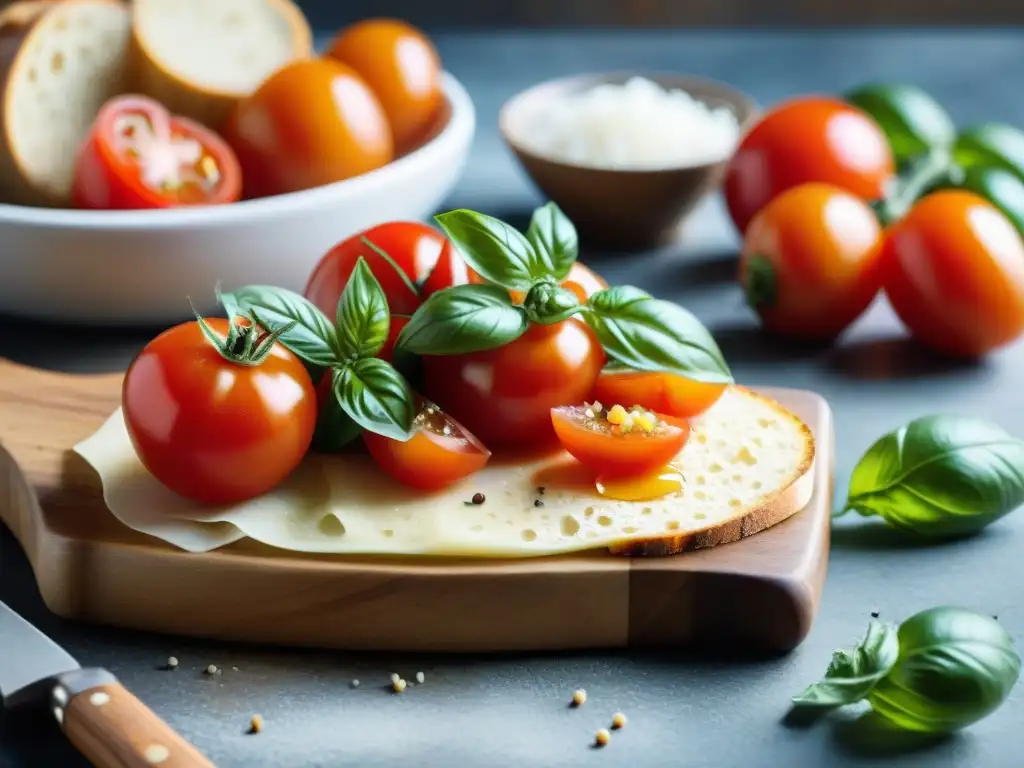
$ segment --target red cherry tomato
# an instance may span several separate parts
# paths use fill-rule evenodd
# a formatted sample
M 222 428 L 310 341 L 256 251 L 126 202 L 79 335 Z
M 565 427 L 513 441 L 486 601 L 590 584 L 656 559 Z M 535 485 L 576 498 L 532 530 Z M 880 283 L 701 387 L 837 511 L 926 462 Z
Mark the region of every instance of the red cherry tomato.
M 316 419 L 316 397 L 310 378 L 299 359 L 280 344 L 275 344 L 269 356 L 259 365 L 243 365 L 227 360 L 203 334 L 196 320 L 170 328 L 151 341 L 129 367 L 123 382 L 122 404 L 126 428 L 141 462 L 155 478 L 176 493 L 206 504 L 229 504 L 253 498 L 273 489 L 297 467 L 310 446 Z M 223 339 L 230 328 L 226 319 L 213 317 L 206 322 Z
M 547 326 L 533 325 L 519 339 L 496 349 L 456 356 L 424 356 L 425 391 L 430 398 L 467 427 L 492 449 L 498 446 L 531 446 L 551 442 L 553 437 L 550 409 L 559 405 L 581 402 L 588 396 L 605 361 L 605 355 L 593 332 L 582 323 L 574 319 Z
M 470 268 L 450 240 L 445 239 L 443 248 L 437 261 L 420 287 L 420 297 L 424 301 L 433 294 L 445 288 L 473 283 L 483 282 L 482 278 Z
M 1024 330 L 1024 242 L 1007 217 L 980 197 L 967 191 L 949 190 L 932 193 L 917 203 L 904 218 L 890 228 L 885 243 L 885 291 L 896 313 L 917 339 L 934 349 L 955 356 L 975 358 L 1015 340 Z
M 491 453 L 477 438 L 454 419 L 431 403 L 421 400 L 412 439 L 402 442 L 370 432 L 363 432 L 363 439 L 372 457 L 387 474 L 406 485 L 426 491 L 439 491 L 480 470 L 488 463 Z
M 101 108 L 87 137 L 76 156 L 71 202 L 77 207 L 88 209 L 146 209 L 230 203 L 238 200 L 241 192 L 241 171 L 235 154 L 222 138 L 204 126 L 181 116 L 173 116 L 159 103 L 146 97 L 128 95 L 113 98 Z
M 644 414 L 639 418 L 647 420 L 652 429 L 648 431 L 638 424 L 641 419 L 635 419 L 628 432 L 620 425 L 613 424 L 606 418 L 608 410 L 599 415 L 584 406 L 562 406 L 551 410 L 550 414 L 556 435 L 563 448 L 581 463 L 605 476 L 628 476 L 643 475 L 661 468 L 678 455 L 689 436 L 690 428 L 687 422 L 658 414 Z
M 786 190 L 758 213 L 747 230 L 740 261 L 740 279 L 750 305 L 758 314 L 764 327 L 776 333 L 807 339 L 831 339 L 839 334 L 867 309 L 882 287 L 881 228 L 874 213 L 866 203 L 854 195 L 828 184 L 810 183 Z
M 874 121 L 859 109 L 836 99 L 809 96 L 786 101 L 769 111 L 742 139 L 729 164 L 724 183 L 724 192 L 730 214 L 739 232 L 744 233 L 755 214 L 786 189 L 808 182 L 822 182 L 832 184 L 865 200 L 880 199 L 895 171 L 894 160 L 885 135 Z
M 590 400 L 603 404 L 628 403 L 642 406 L 657 413 L 680 418 L 691 418 L 704 412 L 717 402 L 726 389 L 727 384 L 701 382 L 675 374 L 635 371 L 612 372 L 604 371 L 599 375 Z

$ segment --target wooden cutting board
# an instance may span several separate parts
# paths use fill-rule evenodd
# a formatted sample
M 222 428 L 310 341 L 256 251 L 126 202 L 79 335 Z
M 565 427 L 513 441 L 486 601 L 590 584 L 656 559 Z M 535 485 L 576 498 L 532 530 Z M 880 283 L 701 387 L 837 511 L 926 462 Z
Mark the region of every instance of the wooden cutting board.
M 119 404 L 121 375 L 67 375 L 31 369 L 0 359 L 0 519 L 11 529 L 28 555 L 44 600 L 54 613 L 70 619 L 191 636 L 332 648 L 420 651 L 493 651 L 735 643 L 747 649 L 792 650 L 806 636 L 816 613 L 828 560 L 830 506 L 833 493 L 833 425 L 828 403 L 812 392 L 783 389 L 760 389 L 795 412 L 812 428 L 817 442 L 814 495 L 806 508 L 780 524 L 735 543 L 666 558 L 628 559 L 600 553 L 505 561 L 318 556 L 284 552 L 245 540 L 211 553 L 190 554 L 122 526 L 105 507 L 95 472 L 70 448 L 97 429 Z

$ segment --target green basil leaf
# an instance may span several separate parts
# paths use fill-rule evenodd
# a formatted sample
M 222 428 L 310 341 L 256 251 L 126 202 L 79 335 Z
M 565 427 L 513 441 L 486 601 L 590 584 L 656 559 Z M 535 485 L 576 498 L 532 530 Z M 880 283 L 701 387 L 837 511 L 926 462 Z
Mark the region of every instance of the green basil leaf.
M 562 287 L 552 281 L 541 281 L 534 284 L 528 293 L 522 305 L 530 322 L 545 325 L 551 325 L 565 320 L 581 311 L 577 295 L 572 291 Z
M 997 426 L 977 419 L 948 415 L 933 415 L 917 419 L 879 439 L 861 458 L 851 477 L 846 510 L 852 509 L 865 516 L 878 515 L 892 526 L 928 537 L 951 537 L 972 534 L 1024 504 L 1024 441 L 1013 437 Z
M 955 188 L 967 190 L 979 195 L 1000 210 L 1014 225 L 1020 234 L 1024 237 L 1024 182 L 1020 177 L 1001 168 L 993 167 L 978 166 L 966 169 L 958 180 L 944 180 L 943 188 Z
M 379 283 L 372 273 L 364 257 L 359 256 L 352 273 L 343 290 L 338 304 L 336 321 L 340 352 L 345 356 L 372 357 L 382 348 L 388 337 L 390 322 L 387 298 Z
M 361 434 L 362 430 L 343 409 L 337 397 L 333 394 L 329 397 L 325 397 L 323 405 L 319 411 L 312 441 L 313 448 L 320 453 L 338 453 L 350 446 L 353 441 Z M 337 386 L 337 380 L 341 373 L 341 369 L 334 369 L 330 374 L 332 378 L 332 386 Z
M 330 321 L 317 307 L 300 295 L 285 289 L 269 286 L 251 285 L 223 295 L 223 305 L 247 316 L 250 312 L 271 332 L 292 322 L 296 323 L 280 336 L 280 342 L 305 362 L 320 367 L 328 367 L 338 361 L 338 341 Z
M 891 671 L 869 691 L 868 700 L 876 712 L 897 726 L 918 732 L 950 733 L 970 725 L 991 713 L 1005 701 L 1020 676 L 1021 660 L 1012 638 L 999 622 L 989 616 L 958 607 L 939 607 L 923 611 L 904 621 L 898 630 L 899 656 Z
M 535 210 L 525 236 L 532 245 L 536 254 L 544 263 L 548 276 L 560 281 L 565 279 L 578 256 L 579 246 L 578 235 L 574 225 L 555 203 L 551 201 Z
M 339 369 L 333 380 L 335 394 L 343 409 L 354 422 L 364 429 L 400 441 L 410 440 L 413 421 L 416 414 L 415 400 L 411 389 L 405 379 L 387 362 L 374 358 L 363 358 Z
M 528 291 L 535 280 L 547 276 L 546 268 L 535 252 L 529 241 L 517 230 L 501 220 L 466 209 L 459 209 L 435 216 L 437 222 L 471 267 L 487 281 L 515 290 Z
M 409 352 L 422 355 L 455 355 L 496 348 L 519 338 L 528 329 L 528 319 L 523 307 L 514 305 L 507 291 L 498 285 L 476 284 L 457 286 L 432 294 L 414 314 L 399 336 L 396 346 Z
M 889 672 L 898 659 L 899 645 L 896 627 L 885 622 L 871 621 L 863 642 L 854 648 L 835 651 L 831 662 L 822 680 L 810 686 L 791 700 L 794 705 L 805 706 L 837 707 L 855 703 L 864 699 L 870 692 Z
M 953 157 L 960 166 L 967 168 L 979 166 L 1000 168 L 1013 174 L 1024 180 L 1024 131 L 1014 126 L 1001 123 L 986 123 L 967 128 L 958 135 L 953 148 Z
M 589 310 L 583 316 L 595 332 L 609 358 L 622 365 L 640 371 L 658 371 L 682 375 L 698 381 L 730 383 L 733 379 L 719 348 L 708 330 L 688 311 L 673 303 L 653 298 L 645 292 L 632 286 L 618 286 L 595 293 L 590 299 Z
M 907 84 L 879 84 L 866 84 L 847 93 L 844 100 L 870 115 L 886 135 L 896 161 L 901 165 L 919 155 L 938 149 L 949 149 L 956 137 L 956 130 L 952 119 L 943 107 L 929 94 L 919 87 Z

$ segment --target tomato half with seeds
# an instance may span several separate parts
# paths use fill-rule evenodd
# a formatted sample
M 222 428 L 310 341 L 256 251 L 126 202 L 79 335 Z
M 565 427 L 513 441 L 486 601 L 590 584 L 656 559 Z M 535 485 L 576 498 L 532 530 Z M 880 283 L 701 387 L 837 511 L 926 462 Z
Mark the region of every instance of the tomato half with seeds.
M 604 476 L 615 477 L 646 475 L 663 467 L 675 458 L 683 448 L 690 434 L 689 424 L 684 420 L 634 408 L 625 409 L 620 405 L 595 412 L 592 408 L 585 406 L 564 406 L 552 409 L 549 415 L 561 446 L 581 463 Z M 622 417 L 616 420 L 616 411 Z
M 1011 342 L 1024 333 L 1024 243 L 1014 226 L 1001 212 L 972 192 L 946 189 L 926 196 L 889 230 L 884 247 L 885 291 L 894 310 L 916 339 L 936 350 L 957 357 L 976 358 Z
M 229 145 L 218 135 L 199 123 L 171 114 L 159 103 L 146 97 L 129 95 L 112 98 L 100 110 L 89 134 L 76 155 L 72 191 L 72 204 L 82 209 L 147 209 L 232 203 L 240 198 L 242 181 L 239 162 Z
M 785 191 L 755 216 L 746 234 L 740 260 L 740 279 L 749 305 L 759 315 L 762 325 L 772 332 L 797 338 L 827 340 L 836 337 L 867 309 L 881 289 L 883 277 L 881 240 L 882 229 L 872 209 L 857 196 L 832 185 L 809 183 Z
M 518 339 L 499 348 L 457 356 L 423 356 L 425 394 L 468 428 L 493 450 L 499 447 L 532 447 L 554 442 L 549 409 L 567 403 L 582 402 L 590 393 L 605 360 L 605 354 L 593 332 L 582 322 L 573 319 L 546 326 L 533 325 Z
M 727 388 L 728 384 L 702 382 L 679 375 L 659 372 L 633 371 L 605 371 L 599 375 L 590 399 L 602 404 L 629 402 L 664 415 L 682 418 L 692 418 L 706 411 L 719 400 Z
M 227 319 L 211 318 L 205 321 L 214 339 L 207 337 L 197 320 L 177 325 L 151 340 L 128 368 L 122 386 L 122 406 L 127 432 L 141 462 L 153 476 L 172 491 L 204 504 L 219 505 L 239 502 L 262 495 L 282 482 L 301 462 L 311 443 L 317 414 L 316 396 L 310 377 L 299 358 L 275 341 L 266 350 L 266 357 L 258 362 L 262 344 L 254 346 L 257 352 L 245 359 L 245 334 L 263 332 L 239 320 L 233 335 Z
M 769 111 L 744 136 L 729 163 L 724 182 L 724 192 L 729 212 L 739 232 L 743 234 L 756 214 L 783 191 L 807 182 L 829 183 L 865 200 L 881 198 L 895 173 L 895 163 L 885 134 L 873 119 L 859 109 L 838 99 L 809 96 L 785 101 Z
M 430 492 L 442 490 L 479 471 L 488 463 L 491 453 L 470 431 L 435 405 L 421 398 L 413 427 L 413 435 L 410 440 L 403 442 L 367 431 L 363 433 L 363 439 L 370 454 L 385 473 L 408 486 Z

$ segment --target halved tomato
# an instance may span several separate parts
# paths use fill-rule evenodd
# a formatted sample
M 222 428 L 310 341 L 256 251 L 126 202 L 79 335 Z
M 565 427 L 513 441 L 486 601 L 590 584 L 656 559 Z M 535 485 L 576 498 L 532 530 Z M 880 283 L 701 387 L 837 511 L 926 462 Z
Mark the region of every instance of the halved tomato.
M 599 403 L 633 403 L 658 413 L 680 418 L 692 418 L 706 411 L 719 400 L 728 385 L 723 383 L 705 383 L 674 374 L 655 372 L 633 371 L 605 371 L 599 375 L 591 398 Z
M 563 406 L 551 409 L 551 419 L 558 439 L 564 449 L 581 463 L 606 476 L 639 476 L 658 470 L 675 458 L 685 444 L 690 433 L 690 427 L 686 421 L 636 408 L 628 410 L 617 404 L 609 408 L 598 408 L 594 406 Z
M 414 435 L 410 440 L 403 442 L 365 431 L 363 439 L 371 455 L 384 472 L 406 485 L 426 491 L 439 491 L 480 470 L 488 463 L 491 453 L 473 434 L 431 402 L 421 398 L 418 413 L 414 422 Z

